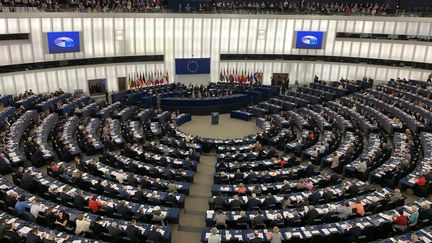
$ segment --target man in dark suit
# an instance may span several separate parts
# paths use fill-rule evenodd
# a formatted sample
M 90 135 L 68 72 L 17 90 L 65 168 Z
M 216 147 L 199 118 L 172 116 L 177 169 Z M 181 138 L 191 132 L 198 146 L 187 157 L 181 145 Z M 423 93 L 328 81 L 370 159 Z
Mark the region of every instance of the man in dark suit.
M 171 207 L 176 207 L 178 205 L 178 201 L 176 197 L 176 193 L 174 192 L 172 192 L 168 194 L 165 199 L 166 202 L 169 202 Z
M 91 230 L 92 230 L 95 237 L 97 239 L 103 234 L 101 233 L 106 233 L 108 232 L 106 228 L 105 227 L 101 225 L 101 219 L 102 218 L 98 217 L 95 222 L 91 225 Z
M 138 242 L 141 234 L 140 233 L 139 229 L 136 226 L 136 220 L 134 219 L 132 219 L 131 222 L 126 228 L 125 232 L 127 237 L 131 239 L 134 242 Z
M 270 193 L 268 193 L 264 201 L 263 202 L 263 208 L 268 209 L 269 209 L 275 206 L 276 204 L 276 200 L 272 194 Z
M 223 197 L 222 198 L 222 193 L 219 192 L 217 196 L 215 197 L 213 201 L 214 207 L 223 208 L 225 205 L 225 201 Z
M 265 220 L 264 216 L 262 215 L 262 211 L 260 210 L 258 210 L 255 216 L 252 220 L 252 226 L 255 227 L 259 225 L 263 225 Z
M 358 242 L 358 239 L 362 232 L 361 228 L 358 226 L 357 225 L 355 221 L 354 223 L 353 221 L 352 226 L 349 230 L 346 231 L 346 239 L 350 242 Z
M 315 176 L 315 168 L 312 164 L 312 163 L 309 162 L 307 167 L 305 169 L 305 174 L 309 177 L 313 176 L 314 174 Z
M 112 222 L 112 224 L 111 225 L 107 227 L 108 231 L 108 232 L 111 236 L 112 241 L 115 242 L 120 242 L 120 241 L 122 237 L 123 232 L 122 231 L 118 226 L 116 222 Z
M 326 188 L 324 191 L 323 195 L 321 197 L 324 201 L 326 203 L 330 202 L 332 197 L 334 196 L 334 193 L 330 190 L 332 189 Z
M 155 243 L 161 243 L 163 241 L 163 237 L 160 231 L 160 226 L 154 226 L 152 230 L 148 231 L 147 235 L 147 239 L 153 241 Z
M 16 231 L 16 226 L 13 222 L 13 224 L 6 224 L 6 228 L 3 239 L 4 238 L 8 238 L 10 241 L 11 242 L 20 242 L 21 237 L 20 236 Z
M 29 172 L 25 172 L 23 175 L 21 182 L 21 187 L 26 190 L 33 193 L 36 191 L 37 183 L 34 179 Z
M 44 241 L 38 236 L 39 232 L 39 229 L 36 227 L 34 227 L 31 232 L 28 233 L 26 237 L 26 243 L 41 243 Z
M 58 195 L 58 196 L 64 203 L 69 202 L 73 200 L 74 199 L 63 191 L 65 190 L 59 190 Z
M 321 197 L 321 194 L 317 191 L 314 189 L 312 189 L 312 193 L 308 196 L 308 200 L 310 205 L 314 205 L 318 204 L 319 201 Z
M 260 207 L 261 204 L 260 199 L 259 201 L 256 197 L 256 195 L 254 192 L 251 197 L 251 199 L 250 197 L 247 203 L 247 210 L 250 211 Z
M 359 191 L 359 188 L 354 181 L 349 187 L 347 191 L 347 192 L 351 198 L 352 197 L 358 196 L 357 195 Z
M 431 205 L 425 204 L 423 205 L 422 205 L 420 210 L 419 211 L 419 215 L 418 219 L 421 220 L 426 220 L 424 219 L 432 220 L 432 210 L 430 206 Z
M 131 217 L 132 212 L 131 211 L 125 204 L 126 203 L 122 202 L 117 204 L 117 211 L 121 216 L 122 214 L 122 219 L 129 221 Z
M 233 200 L 229 203 L 229 207 L 232 211 L 233 210 L 241 208 L 241 205 L 242 203 L 237 195 L 234 195 Z
M 313 207 L 315 206 L 309 206 L 309 210 L 308 211 L 304 216 L 303 218 L 306 224 L 311 225 L 313 224 L 315 219 L 318 219 L 319 215 L 318 211 Z
M 81 193 L 77 193 L 74 197 L 74 207 L 79 210 L 83 210 L 84 206 L 86 206 L 88 204 L 87 199 L 86 201 Z

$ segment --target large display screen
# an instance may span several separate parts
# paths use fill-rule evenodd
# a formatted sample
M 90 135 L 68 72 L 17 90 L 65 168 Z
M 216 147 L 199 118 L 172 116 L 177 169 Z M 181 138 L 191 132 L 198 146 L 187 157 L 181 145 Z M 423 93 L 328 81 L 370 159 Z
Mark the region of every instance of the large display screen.
M 297 31 L 296 34 L 296 39 L 295 48 L 304 49 L 322 49 L 322 47 L 324 36 L 324 32 L 312 31 Z
M 59 53 L 80 52 L 81 48 L 80 43 L 81 45 L 80 36 L 80 32 L 47 32 L 47 42 L 48 52 L 51 53 Z
M 210 58 L 189 58 L 185 59 L 175 59 L 176 70 L 176 74 L 210 74 Z

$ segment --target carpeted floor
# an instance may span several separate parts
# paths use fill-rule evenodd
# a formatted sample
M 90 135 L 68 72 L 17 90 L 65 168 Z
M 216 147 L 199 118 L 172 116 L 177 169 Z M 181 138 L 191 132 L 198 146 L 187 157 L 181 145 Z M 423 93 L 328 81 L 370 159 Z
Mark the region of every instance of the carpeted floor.
M 214 151 L 209 154 L 203 154 L 200 158 L 197 171 L 194 177 L 194 183 L 191 184 L 190 195 L 186 197 L 185 208 L 180 211 L 180 222 L 178 226 L 173 225 L 172 243 L 191 243 L 200 242 L 200 233 L 205 227 L 205 215 L 208 208 L 208 199 L 211 194 L 211 187 L 213 183 L 213 176 L 215 171 L 216 155 Z M 184 124 L 179 129 L 191 135 L 197 135 L 201 137 L 214 138 L 241 138 L 261 131 L 255 124 L 255 119 L 248 121 L 244 121 L 236 119 L 231 119 L 228 114 L 221 114 L 219 117 L 219 125 L 211 125 L 211 116 L 193 116 L 191 121 Z
M 255 117 L 250 121 L 245 121 L 237 119 L 231 119 L 229 114 L 221 114 L 219 117 L 219 125 L 211 125 L 211 116 L 192 116 L 192 120 L 186 123 L 179 127 L 180 130 L 192 135 L 197 135 L 201 137 L 212 138 L 224 138 L 226 139 L 241 138 L 251 134 L 255 134 L 261 130 L 257 127 L 255 123 Z

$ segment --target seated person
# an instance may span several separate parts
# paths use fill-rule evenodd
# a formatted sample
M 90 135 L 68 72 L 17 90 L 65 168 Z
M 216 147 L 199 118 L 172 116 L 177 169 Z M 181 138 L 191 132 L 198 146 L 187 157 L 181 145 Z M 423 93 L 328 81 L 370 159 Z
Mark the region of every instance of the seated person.
M 246 204 L 247 206 L 247 210 L 251 210 L 249 211 L 259 208 L 261 204 L 260 199 L 259 201 L 256 197 L 256 195 L 257 194 L 253 193 Z
M 236 190 L 237 193 L 242 194 L 246 193 L 247 189 L 244 185 L 243 183 L 240 183 Z
M 408 220 L 408 216 L 404 215 L 404 212 L 401 208 L 396 211 L 398 211 L 398 215 L 394 215 L 392 219 L 393 223 L 393 230 L 398 233 L 400 233 L 404 231 L 406 229 Z
M 357 215 L 362 216 L 364 216 L 365 212 L 363 202 L 362 204 L 361 200 L 357 200 L 355 204 L 353 204 L 352 208 L 356 211 Z
M 154 222 L 160 223 L 160 225 L 164 226 L 165 224 L 164 219 L 165 221 L 166 216 L 162 214 L 161 208 L 158 206 L 154 207 L 154 208 L 152 220 Z
M 92 196 L 92 197 L 88 202 L 88 206 L 89 208 L 92 213 L 97 213 L 99 210 L 103 205 L 101 202 L 97 201 L 97 200 L 96 196 Z
M 219 210 L 214 217 L 215 225 L 216 227 L 221 226 L 224 228 L 227 228 L 227 224 L 226 222 L 227 218 L 225 214 L 220 210 Z
M 75 222 L 76 224 L 75 234 L 78 235 L 82 235 L 86 233 L 84 232 L 90 232 L 90 222 L 85 219 L 83 214 L 79 214 Z
M 69 215 L 67 214 L 62 210 L 61 210 L 57 212 L 55 223 L 56 227 L 60 229 L 64 229 L 67 225 L 69 221 Z
M 422 187 L 425 186 L 426 186 L 426 180 L 424 176 L 423 175 L 419 175 L 421 176 L 416 180 L 415 184 Z

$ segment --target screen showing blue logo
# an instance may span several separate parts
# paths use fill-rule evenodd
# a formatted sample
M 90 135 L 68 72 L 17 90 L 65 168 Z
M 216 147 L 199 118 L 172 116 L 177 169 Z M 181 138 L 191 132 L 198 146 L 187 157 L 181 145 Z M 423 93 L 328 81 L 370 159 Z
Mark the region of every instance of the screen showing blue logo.
M 308 31 L 297 31 L 296 34 L 296 48 L 307 49 L 321 49 L 323 40 L 324 32 Z
M 51 53 L 61 53 L 76 52 L 80 52 L 80 32 L 48 32 L 47 34 L 48 48 L 48 52 Z
M 210 74 L 210 58 L 189 58 L 185 59 L 175 59 L 176 70 L 176 74 Z

